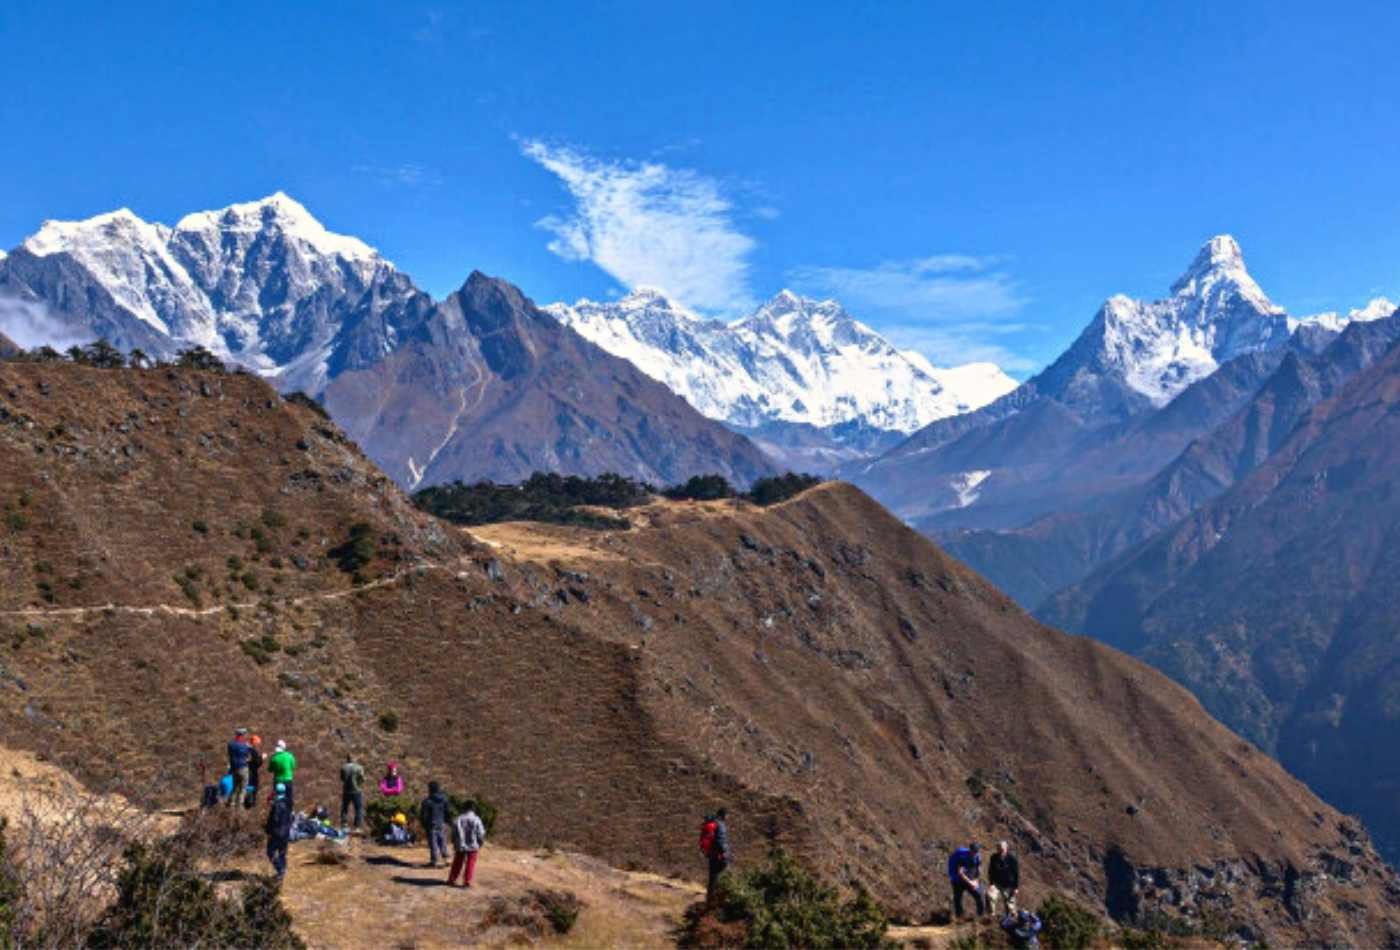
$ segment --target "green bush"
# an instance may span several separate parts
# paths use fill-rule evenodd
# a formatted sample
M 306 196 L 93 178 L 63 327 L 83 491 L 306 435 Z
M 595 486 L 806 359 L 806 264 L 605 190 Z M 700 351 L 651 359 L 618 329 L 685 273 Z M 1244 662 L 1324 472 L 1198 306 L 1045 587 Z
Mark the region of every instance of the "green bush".
M 348 540 L 328 552 L 331 557 L 337 561 L 341 569 L 347 573 L 358 574 L 362 568 L 371 562 L 377 554 L 371 525 L 363 522 L 357 522 L 350 527 Z
M 785 500 L 821 483 L 822 479 L 814 475 L 788 472 L 780 476 L 762 478 L 754 482 L 745 498 L 761 506 L 766 506 Z
M 1101 921 L 1095 913 L 1057 894 L 1051 894 L 1041 903 L 1038 913 L 1043 925 L 1042 935 L 1046 943 L 1057 950 L 1085 950 L 1098 938 L 1102 930 Z
M 243 887 L 238 897 L 220 897 L 213 884 L 201 875 L 187 848 L 132 845 L 125 852 L 124 865 L 117 878 L 117 895 L 87 939 L 89 948 L 129 948 L 159 946 L 203 946 L 303 948 L 304 944 L 292 931 L 290 917 L 280 902 L 279 885 L 272 877 L 257 877 Z
M 497 523 L 505 521 L 532 521 L 601 529 L 624 529 L 630 526 L 626 519 L 580 510 L 579 506 L 603 507 L 619 510 L 647 503 L 652 493 L 651 486 L 620 475 L 608 473 L 592 478 L 536 472 L 520 485 L 503 485 L 485 481 L 469 485 L 460 482 L 430 487 L 413 495 L 414 504 L 421 509 L 456 524 L 471 525 Z
M 397 731 L 399 724 L 399 718 L 397 713 L 391 710 L 381 712 L 378 718 L 378 723 L 381 729 L 387 733 L 393 733 Z
M 858 948 L 894 946 L 887 936 L 888 920 L 862 885 L 856 883 L 853 895 L 843 902 L 836 891 L 805 871 L 793 858 L 780 849 L 772 852 L 764 866 L 722 876 L 715 904 L 699 903 L 688 909 L 678 938 L 681 947 L 697 947 L 709 944 L 716 929 L 737 938 L 733 924 L 741 924 L 743 946 L 761 948 Z
M 718 474 L 694 475 L 684 483 L 667 488 L 663 493 L 668 498 L 675 500 L 717 500 L 735 497 L 736 491 L 726 478 Z

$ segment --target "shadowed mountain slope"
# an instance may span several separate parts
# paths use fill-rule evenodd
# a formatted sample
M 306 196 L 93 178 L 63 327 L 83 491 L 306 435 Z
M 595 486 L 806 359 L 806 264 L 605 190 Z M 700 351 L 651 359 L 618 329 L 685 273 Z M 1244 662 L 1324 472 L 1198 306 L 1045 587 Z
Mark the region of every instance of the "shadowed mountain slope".
M 1378 750 L 1394 748 L 1400 737 L 1400 709 L 1394 700 L 1400 667 L 1395 622 L 1398 501 L 1396 473 L 1400 464 L 1400 348 L 1393 347 L 1383 359 L 1353 379 L 1334 397 L 1316 406 L 1268 460 L 1224 494 L 1170 530 L 1122 555 L 1046 605 L 1045 616 L 1141 655 L 1190 687 L 1212 711 L 1269 750 L 1330 800 L 1365 817 L 1392 855 L 1400 845 L 1400 815 L 1394 799 L 1400 773 Z
M 702 416 L 682 399 L 626 361 L 609 354 L 542 312 L 509 283 L 474 272 L 461 289 L 427 311 L 413 330 L 400 337 L 400 347 L 369 368 L 346 371 L 332 381 L 323 397 L 328 410 L 399 483 L 414 487 L 455 480 L 517 481 L 538 470 L 590 475 L 613 471 L 654 483 L 672 483 L 696 474 L 718 472 L 741 486 L 774 471 L 772 464 L 751 441 Z
M 615 864 L 694 875 L 696 822 L 704 809 L 727 803 L 740 861 L 756 858 L 772 837 L 835 879 L 862 878 L 889 908 L 915 918 L 945 904 L 942 862 L 955 842 L 1010 837 L 1022 853 L 1029 896 L 1062 889 L 1126 919 L 1151 911 L 1226 918 L 1238 934 L 1275 942 L 1386 942 L 1398 910 L 1396 884 L 1359 829 L 1206 714 L 1186 692 L 1139 662 L 1090 641 L 1051 631 L 851 486 L 827 484 L 767 510 L 740 503 L 660 503 L 628 512 L 638 527 L 618 533 L 511 524 L 460 533 L 412 509 L 399 491 L 313 409 L 284 402 L 252 376 L 0 363 L 0 484 L 5 485 L 0 628 L 11 642 L 0 693 L 0 725 L 11 744 L 41 751 L 87 778 L 143 783 L 174 805 L 197 797 L 202 763 L 217 772 L 228 730 L 243 723 L 290 742 L 299 757 L 298 801 L 331 800 L 342 755 L 352 749 L 371 768 L 397 757 L 416 791 L 432 776 L 500 805 L 500 841 L 581 849 Z

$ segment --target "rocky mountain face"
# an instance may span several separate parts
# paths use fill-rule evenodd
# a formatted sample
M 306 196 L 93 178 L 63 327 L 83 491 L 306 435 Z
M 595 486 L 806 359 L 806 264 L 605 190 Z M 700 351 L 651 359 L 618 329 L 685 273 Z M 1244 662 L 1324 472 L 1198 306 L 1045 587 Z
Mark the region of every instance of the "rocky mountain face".
M 9 639 L 0 694 L 0 721 L 13 741 L 99 785 L 133 783 L 171 806 L 189 806 L 234 722 L 287 740 L 299 758 L 298 799 L 333 800 L 345 751 L 370 764 L 397 758 L 415 795 L 430 776 L 499 806 L 498 843 L 583 850 L 616 865 L 699 877 L 691 830 L 702 811 L 725 804 L 741 866 L 776 839 L 834 881 L 862 880 L 891 912 L 922 917 L 936 899 L 948 848 L 969 838 L 1014 842 L 1030 900 L 1058 890 L 1127 922 L 1158 912 L 1197 924 L 1206 917 L 1247 941 L 1380 945 L 1399 939 L 1400 886 L 1358 825 L 1327 806 L 1266 756 L 1210 718 L 1185 691 L 1145 665 L 1102 645 L 1040 626 L 992 587 L 848 485 L 829 484 L 765 510 L 742 503 L 656 503 L 633 512 L 628 532 L 500 525 L 463 533 L 423 515 L 337 428 L 308 407 L 282 400 L 259 378 L 184 370 L 105 370 L 62 364 L 0 363 L 0 481 L 5 509 L 0 622 Z M 477 327 L 520 313 L 483 279 L 452 308 Z M 517 353 L 505 332 L 481 359 L 509 364 Z M 579 821 L 580 801 L 606 821 Z
M 474 295 L 475 279 L 445 301 L 436 303 L 364 242 L 328 231 L 299 204 L 281 192 L 266 199 L 186 216 L 173 227 L 145 222 L 127 209 L 76 222 L 50 221 L 0 262 L 0 329 L 22 319 L 27 338 L 70 342 L 100 338 L 156 358 L 196 344 L 267 377 L 283 391 L 301 390 L 324 398 L 331 412 L 395 478 L 410 486 L 457 479 L 514 479 L 537 469 L 592 475 L 609 468 L 649 480 L 670 481 L 716 471 L 743 485 L 774 468 L 754 444 L 701 417 L 656 383 L 541 315 L 513 288 L 498 286 L 504 307 L 486 306 Z
M 902 352 L 831 300 L 811 300 L 784 290 L 747 317 L 730 323 L 699 318 L 655 290 L 640 289 L 610 304 L 586 300 L 544 308 L 561 322 L 670 387 L 703 413 L 755 438 L 776 457 L 796 467 L 826 471 L 839 463 L 878 454 L 933 420 L 976 409 L 1016 387 L 1013 381 L 992 364 L 973 364 L 941 371 L 917 354 Z
M 388 323 L 412 328 L 399 333 L 397 349 L 367 368 L 344 370 L 327 387 L 323 401 L 334 418 L 402 484 L 413 487 L 458 479 L 520 480 L 536 470 L 591 474 L 613 471 L 658 484 L 670 484 L 694 474 L 716 472 L 743 486 L 776 470 L 752 442 L 701 416 L 682 399 L 625 360 L 609 355 L 538 309 L 513 285 L 474 272 L 461 289 L 438 304 L 428 305 L 420 296 L 404 303 L 412 318 L 388 311 Z
M 1046 618 L 1143 656 L 1194 690 L 1207 708 L 1270 752 L 1332 802 L 1365 818 L 1392 859 L 1400 852 L 1400 813 L 1394 793 L 1400 772 L 1381 751 L 1400 742 L 1400 707 L 1395 698 L 1400 666 L 1395 616 L 1397 545 L 1394 527 L 1400 520 L 1396 476 L 1400 438 L 1400 345 L 1394 344 L 1379 361 L 1347 382 L 1336 395 L 1312 407 L 1266 459 L 1226 491 L 1176 525 L 1103 566 L 1082 583 L 1054 598 L 1043 611 Z M 1262 396 L 1260 410 L 1287 402 L 1278 395 Z
M 1098 566 L 1173 525 L 1230 487 L 1269 457 L 1317 403 L 1335 393 L 1348 379 L 1383 355 L 1400 334 L 1400 316 L 1349 324 L 1318 352 L 1306 349 L 1326 339 L 1298 333 L 1285 349 L 1251 354 L 1234 360 L 1189 389 L 1160 412 L 1150 414 L 1105 448 L 1109 456 L 1153 452 L 1153 442 L 1175 449 L 1194 433 L 1202 432 L 1160 469 L 1127 485 L 1094 491 L 1093 468 L 1102 464 L 1105 451 L 1089 451 L 1082 458 L 1066 460 L 1057 477 L 1064 490 L 1058 508 L 1024 524 L 997 529 L 967 529 L 944 532 L 940 537 L 952 552 L 974 564 L 1026 606 L 1034 609 L 1060 590 L 1085 578 Z
M 265 199 L 186 216 L 173 227 L 147 222 L 125 209 L 77 222 L 49 221 L 0 263 L 0 292 L 30 296 L 47 304 L 49 315 L 73 336 L 104 337 L 122 349 L 140 348 L 152 356 L 168 355 L 182 346 L 201 345 L 223 357 L 280 380 L 284 388 L 319 392 L 332 373 L 393 349 L 396 327 L 376 325 L 381 308 L 416 292 L 409 281 L 362 241 L 329 232 L 292 198 L 280 193 Z M 367 354 L 362 338 L 372 326 L 378 335 Z
M 1238 412 L 1273 372 L 1287 349 L 1308 355 L 1326 347 L 1346 324 L 1373 320 L 1385 304 L 1343 318 L 1334 314 L 1294 321 L 1270 301 L 1246 271 L 1237 242 L 1223 235 L 1207 242 L 1165 299 L 1147 303 L 1120 296 L 1108 300 L 1074 344 L 1045 371 L 977 412 L 934 422 L 874 462 L 849 466 L 842 471 L 912 523 L 943 538 L 965 531 L 1008 531 L 1112 501 L 1158 473 L 1189 445 Z M 1026 591 L 1032 599 L 1063 576 L 1029 584 Z

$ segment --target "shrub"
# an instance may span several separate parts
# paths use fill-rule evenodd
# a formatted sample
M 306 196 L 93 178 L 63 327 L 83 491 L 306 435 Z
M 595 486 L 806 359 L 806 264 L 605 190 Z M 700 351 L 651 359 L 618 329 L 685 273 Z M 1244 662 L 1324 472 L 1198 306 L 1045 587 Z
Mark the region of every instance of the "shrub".
M 1085 950 L 1099 937 L 1102 929 L 1099 917 L 1091 911 L 1057 894 L 1051 894 L 1041 903 L 1038 913 L 1043 925 L 1042 935 L 1047 943 L 1058 950 Z
M 373 535 L 373 530 L 369 524 L 359 521 L 350 527 L 347 541 L 327 553 L 338 562 L 341 569 L 347 573 L 356 574 L 374 559 L 376 551 Z
M 965 783 L 970 793 L 975 797 L 981 797 L 987 788 L 984 771 L 979 768 L 965 779 Z
M 200 520 L 196 520 L 192 522 L 192 530 L 197 533 L 203 535 L 207 535 L 209 529 L 207 522 Z
M 254 878 L 237 897 L 221 897 L 212 883 L 202 877 L 187 848 L 151 847 L 137 844 L 127 848 L 117 882 L 117 896 L 86 941 L 93 948 L 164 946 L 253 946 L 275 948 L 304 948 L 304 943 L 292 931 L 290 917 L 281 903 L 278 883 L 271 877 Z
M 399 718 L 396 712 L 391 710 L 387 710 L 379 714 L 378 723 L 381 729 L 387 733 L 393 733 L 397 731 L 399 724 Z
M 486 481 L 468 485 L 458 482 L 423 489 L 413 496 L 414 504 L 421 509 L 456 524 L 469 525 L 496 523 L 504 521 L 532 521 L 601 529 L 624 529 L 631 526 L 625 519 L 578 509 L 580 505 L 620 510 L 647 503 L 652 493 L 650 486 L 623 476 L 609 473 L 590 478 L 536 472 L 520 485 L 501 485 Z
M 819 881 L 782 850 L 774 850 L 765 865 L 721 878 L 719 893 L 713 906 L 701 902 L 688 909 L 679 936 L 680 947 L 695 947 L 735 942 L 750 947 L 801 947 L 816 948 L 893 946 L 886 936 L 889 922 L 860 883 L 848 900 L 842 901 L 835 889 Z
M 762 478 L 754 482 L 745 497 L 756 504 L 766 506 L 785 500 L 821 483 L 822 479 L 814 475 L 788 472 L 780 476 Z
M 717 500 L 735 497 L 736 491 L 726 478 L 718 474 L 695 475 L 683 483 L 666 489 L 662 494 L 673 500 Z

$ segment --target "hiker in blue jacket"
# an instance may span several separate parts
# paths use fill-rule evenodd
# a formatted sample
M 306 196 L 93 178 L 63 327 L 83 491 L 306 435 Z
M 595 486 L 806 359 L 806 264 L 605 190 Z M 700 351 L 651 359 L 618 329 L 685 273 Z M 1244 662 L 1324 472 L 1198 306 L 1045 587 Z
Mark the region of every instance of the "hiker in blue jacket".
M 966 847 L 955 850 L 951 855 L 948 862 L 948 874 L 953 894 L 953 919 L 960 919 L 963 915 L 963 894 L 971 893 L 975 903 L 977 916 L 980 917 L 986 914 L 986 904 L 979 880 L 981 861 L 979 844 L 973 842 Z
M 250 777 L 250 764 L 253 750 L 247 741 L 248 729 L 240 728 L 235 731 L 233 739 L 228 743 L 227 750 L 229 765 L 229 771 L 235 781 L 231 796 L 224 803 L 230 807 L 242 802 Z

